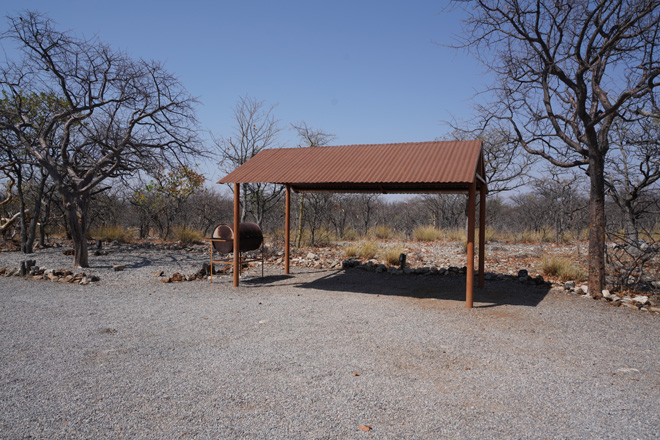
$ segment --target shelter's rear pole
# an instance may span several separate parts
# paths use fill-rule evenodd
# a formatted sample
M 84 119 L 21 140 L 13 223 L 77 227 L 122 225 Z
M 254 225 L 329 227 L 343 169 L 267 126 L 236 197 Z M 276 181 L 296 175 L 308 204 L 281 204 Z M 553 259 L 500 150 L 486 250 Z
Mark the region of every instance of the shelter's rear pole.
M 480 205 L 479 214 L 480 218 L 479 233 L 479 269 L 478 288 L 484 288 L 485 246 L 485 241 L 486 223 L 485 219 L 486 213 L 486 187 L 483 183 L 480 188 Z
M 286 185 L 285 210 L 286 210 L 285 215 L 285 274 L 289 274 L 290 250 L 290 197 L 291 199 L 290 190 L 290 186 Z
M 474 272 L 474 248 L 475 224 L 476 178 L 469 186 L 468 207 L 468 215 L 467 260 L 466 287 L 466 308 L 473 308 Z
M 240 190 L 240 184 L 235 182 L 234 189 L 234 220 L 233 243 L 233 286 L 235 287 L 239 286 L 240 262 Z

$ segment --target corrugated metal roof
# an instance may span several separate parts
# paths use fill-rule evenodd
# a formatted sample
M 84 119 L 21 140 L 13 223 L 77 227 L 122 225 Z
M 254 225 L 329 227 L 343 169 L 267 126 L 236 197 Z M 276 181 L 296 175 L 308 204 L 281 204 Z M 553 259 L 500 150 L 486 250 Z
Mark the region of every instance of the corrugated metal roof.
M 217 183 L 253 183 L 262 182 L 284 184 L 309 190 L 318 189 L 337 189 L 350 190 L 386 187 L 402 190 L 417 188 L 464 187 L 475 179 L 481 152 L 482 143 L 478 140 L 463 141 L 442 141 L 407 143 L 268 149 L 262 151 L 222 179 Z

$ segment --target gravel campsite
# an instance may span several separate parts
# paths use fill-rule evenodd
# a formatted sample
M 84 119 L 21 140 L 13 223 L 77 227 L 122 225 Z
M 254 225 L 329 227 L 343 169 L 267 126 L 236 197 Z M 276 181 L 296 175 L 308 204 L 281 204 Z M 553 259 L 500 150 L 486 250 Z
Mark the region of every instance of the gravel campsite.
M 294 267 L 290 276 L 284 276 L 280 265 L 268 265 L 264 277 L 253 267 L 242 276 L 240 288 L 232 287 L 230 275 L 215 275 L 213 280 L 164 283 L 158 273 L 193 272 L 209 258 L 202 248 L 190 251 L 115 246 L 102 256 L 91 257 L 86 276 L 98 276 L 98 281 L 84 285 L 11 276 L 0 277 L 0 438 L 348 438 L 657 438 L 660 434 L 660 316 L 645 309 L 617 307 L 560 289 L 495 279 L 475 291 L 475 309 L 465 309 L 465 276 L 400 275 L 355 269 Z M 71 264 L 58 247 L 35 252 L 36 266 L 60 268 Z M 17 252 L 1 252 L 0 267 L 18 267 L 25 256 Z

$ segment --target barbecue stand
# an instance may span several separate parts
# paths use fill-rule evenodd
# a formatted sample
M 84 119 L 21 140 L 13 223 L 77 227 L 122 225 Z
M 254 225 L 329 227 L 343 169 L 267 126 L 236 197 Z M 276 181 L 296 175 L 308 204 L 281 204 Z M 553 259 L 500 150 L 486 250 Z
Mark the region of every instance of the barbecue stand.
M 258 224 L 246 222 L 239 225 L 239 249 L 238 268 L 233 267 L 234 271 L 238 270 L 239 277 L 240 276 L 242 264 L 247 263 L 261 261 L 262 279 L 264 275 L 264 264 L 265 260 L 264 256 L 265 246 L 262 245 L 263 241 L 263 236 Z M 233 253 L 234 232 L 230 225 L 222 224 L 215 228 L 211 238 L 206 238 L 202 240 L 209 242 L 210 250 L 210 283 L 213 279 L 213 264 L 222 264 L 234 266 L 234 258 L 214 260 L 214 250 L 219 254 L 228 258 L 230 253 Z M 260 257 L 254 258 L 244 258 L 240 253 L 259 250 Z

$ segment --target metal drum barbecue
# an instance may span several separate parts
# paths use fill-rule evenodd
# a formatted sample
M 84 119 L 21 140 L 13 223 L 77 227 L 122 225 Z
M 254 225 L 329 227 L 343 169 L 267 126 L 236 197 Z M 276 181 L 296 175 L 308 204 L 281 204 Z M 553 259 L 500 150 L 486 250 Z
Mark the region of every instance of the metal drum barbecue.
M 240 223 L 239 230 L 239 251 L 242 252 L 250 251 L 259 249 L 263 241 L 263 234 L 257 223 L 247 222 L 245 223 Z M 227 224 L 220 224 L 213 230 L 212 238 L 225 240 L 227 241 L 213 241 L 213 246 L 218 253 L 225 254 L 233 252 L 233 248 L 234 232 L 232 227 Z

